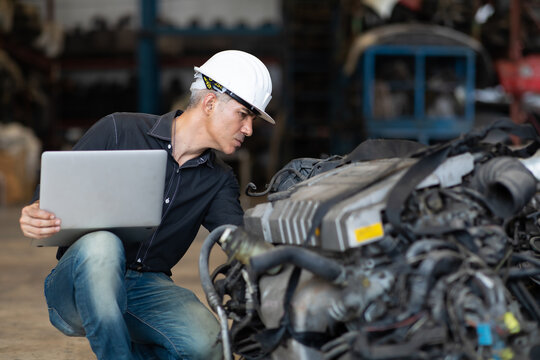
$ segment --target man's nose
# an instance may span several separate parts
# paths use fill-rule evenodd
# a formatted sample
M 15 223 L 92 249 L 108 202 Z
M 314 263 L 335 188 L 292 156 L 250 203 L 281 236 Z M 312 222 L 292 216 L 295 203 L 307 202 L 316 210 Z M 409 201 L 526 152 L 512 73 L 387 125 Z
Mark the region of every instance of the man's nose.
M 251 136 L 253 132 L 253 130 L 252 126 L 254 117 L 250 116 L 244 121 L 241 131 L 245 136 Z

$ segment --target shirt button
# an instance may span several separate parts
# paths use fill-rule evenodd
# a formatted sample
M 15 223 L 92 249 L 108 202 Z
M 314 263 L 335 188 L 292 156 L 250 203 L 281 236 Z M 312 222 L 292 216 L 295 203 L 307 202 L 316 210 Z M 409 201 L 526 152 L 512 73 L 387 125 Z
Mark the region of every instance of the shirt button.
M 166 200 L 165 198 L 165 203 L 168 204 L 169 204 L 170 200 L 168 197 Z
M 176 173 L 179 173 L 180 171 L 180 169 L 178 169 L 177 168 Z
M 167 147 L 169 149 L 171 149 L 172 145 L 170 144 L 168 144 Z

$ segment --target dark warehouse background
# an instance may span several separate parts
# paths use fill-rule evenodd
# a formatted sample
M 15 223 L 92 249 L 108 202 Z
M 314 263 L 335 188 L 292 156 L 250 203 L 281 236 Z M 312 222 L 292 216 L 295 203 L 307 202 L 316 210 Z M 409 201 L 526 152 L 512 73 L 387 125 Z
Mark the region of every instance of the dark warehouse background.
M 135 111 L 162 113 L 184 106 L 195 65 L 200 65 L 214 53 L 226 49 L 238 49 L 250 52 L 262 59 L 270 69 L 274 84 L 273 96 L 268 111 L 278 121 L 275 127 L 257 121 L 254 133 L 240 153 L 227 159 L 237 169 L 242 185 L 252 181 L 262 188 L 282 165 L 296 157 L 322 157 L 350 152 L 364 139 L 372 137 L 406 138 L 427 143 L 447 140 L 502 116 L 538 126 L 540 107 L 540 0 L 229 0 L 120 0 L 116 1 L 48 0 L 0 0 L 0 203 L 9 204 L 26 201 L 35 184 L 41 150 L 68 149 L 90 125 L 106 114 L 118 111 Z

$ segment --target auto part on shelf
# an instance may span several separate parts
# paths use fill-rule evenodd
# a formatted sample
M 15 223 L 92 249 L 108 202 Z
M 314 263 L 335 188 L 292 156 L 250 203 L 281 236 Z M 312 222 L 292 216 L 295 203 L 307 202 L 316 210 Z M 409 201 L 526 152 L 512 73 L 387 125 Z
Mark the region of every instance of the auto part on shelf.
M 281 191 L 269 190 L 268 201 L 246 211 L 242 227 L 226 229 L 218 240 L 229 259 L 209 276 L 206 262 L 201 262 L 201 277 L 209 301 L 222 320 L 224 312 L 232 325 L 221 333 L 231 351 L 245 359 L 351 360 L 356 359 L 536 359 L 540 350 L 540 194 L 537 190 L 540 171 L 539 139 L 521 126 L 497 124 L 507 131 L 520 133 L 525 145 L 518 147 L 483 141 L 490 129 L 469 134 L 445 144 L 434 145 L 411 153 L 405 158 L 387 157 L 362 161 L 343 161 L 344 156 L 321 172 L 312 172 L 304 159 L 291 165 L 303 167 L 302 179 L 276 177 Z M 201 257 L 206 257 L 216 238 L 205 241 Z

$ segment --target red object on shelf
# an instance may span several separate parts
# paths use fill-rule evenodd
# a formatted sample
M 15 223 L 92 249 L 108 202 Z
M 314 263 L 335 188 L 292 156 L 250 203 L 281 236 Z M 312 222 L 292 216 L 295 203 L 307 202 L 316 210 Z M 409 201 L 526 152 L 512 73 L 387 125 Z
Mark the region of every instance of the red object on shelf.
M 508 93 L 517 94 L 528 92 L 535 92 L 540 93 L 540 55 L 530 55 L 532 56 L 527 56 L 515 62 L 508 60 L 501 60 L 496 62 L 496 68 L 502 86 Z
M 400 0 L 399 3 L 404 6 L 407 7 L 412 10 L 417 12 L 421 10 L 422 6 L 422 0 Z

